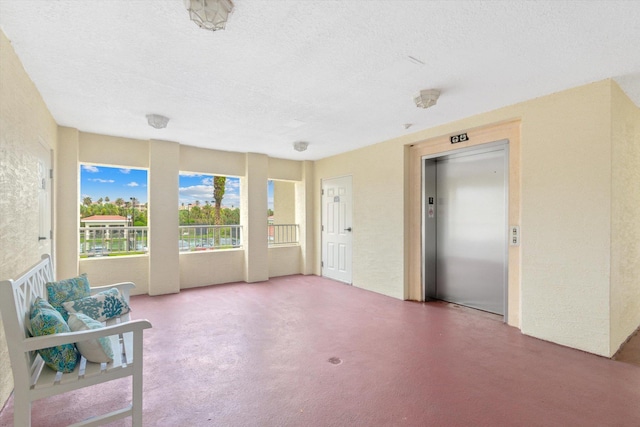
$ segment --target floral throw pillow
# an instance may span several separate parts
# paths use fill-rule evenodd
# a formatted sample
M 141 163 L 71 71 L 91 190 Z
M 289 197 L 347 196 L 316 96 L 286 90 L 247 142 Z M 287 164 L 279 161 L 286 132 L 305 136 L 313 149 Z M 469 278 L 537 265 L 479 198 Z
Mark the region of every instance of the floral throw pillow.
M 63 302 L 64 309 L 70 313 L 81 313 L 86 315 L 99 322 L 103 322 L 111 318 L 119 316 L 130 311 L 130 307 L 124 299 L 117 288 L 113 288 L 108 290 L 100 292 L 94 295 L 73 301 Z
M 48 299 L 49 303 L 60 313 L 66 322 L 68 318 L 68 314 L 62 304 L 67 301 L 71 301 L 90 296 L 90 286 L 86 274 L 83 274 L 77 277 L 53 282 L 48 282 L 46 285 Z
M 113 352 L 111 342 L 108 337 L 99 337 L 101 338 L 77 342 L 76 346 L 81 354 L 90 362 L 99 363 L 108 363 L 113 361 Z M 96 329 L 100 329 L 104 327 L 102 323 L 95 320 L 81 313 L 71 313 L 68 322 L 71 331 L 80 331 Z
M 64 320 L 59 312 L 55 309 L 44 299 L 37 297 L 31 306 L 30 315 L 30 330 L 33 336 L 38 336 L 49 335 L 59 333 L 70 332 L 70 328 Z M 66 344 L 58 346 L 37 350 L 47 366 L 56 371 L 67 373 L 73 371 L 77 363 L 78 355 L 75 345 L 71 344 Z

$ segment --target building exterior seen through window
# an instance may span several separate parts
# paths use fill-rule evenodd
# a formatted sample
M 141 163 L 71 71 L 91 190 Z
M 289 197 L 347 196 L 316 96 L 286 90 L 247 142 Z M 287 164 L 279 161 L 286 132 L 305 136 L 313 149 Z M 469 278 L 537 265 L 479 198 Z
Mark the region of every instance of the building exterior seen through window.
M 136 169 L 88 164 L 81 164 L 80 169 L 80 258 L 92 257 L 134 255 L 146 254 L 148 250 L 147 242 L 148 236 L 147 223 L 148 201 L 148 171 L 144 169 Z

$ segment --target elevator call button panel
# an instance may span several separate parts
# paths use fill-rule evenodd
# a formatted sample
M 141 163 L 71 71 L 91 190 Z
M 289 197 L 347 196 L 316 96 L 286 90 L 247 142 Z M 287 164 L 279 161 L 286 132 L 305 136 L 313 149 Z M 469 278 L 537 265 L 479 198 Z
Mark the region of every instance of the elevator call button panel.
M 509 238 L 511 247 L 512 246 L 519 246 L 520 242 L 520 231 L 519 226 L 510 226 L 510 233 Z

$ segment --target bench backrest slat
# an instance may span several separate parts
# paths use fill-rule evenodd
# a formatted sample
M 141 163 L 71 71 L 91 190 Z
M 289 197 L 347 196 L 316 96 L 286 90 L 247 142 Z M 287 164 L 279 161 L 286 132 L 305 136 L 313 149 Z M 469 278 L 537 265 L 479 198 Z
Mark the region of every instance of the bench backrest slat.
M 19 279 L 0 282 L 0 309 L 7 334 L 7 342 L 12 342 L 14 346 L 9 346 L 10 356 L 12 361 L 24 359 L 26 371 L 32 371 L 37 352 L 28 352 L 29 356 L 25 358 L 25 354 L 20 344 L 30 335 L 28 328 L 31 303 L 39 296 L 47 300 L 46 283 L 54 280 L 51 259 L 49 255 L 43 255 L 41 261 L 35 265 L 29 270 L 21 275 Z M 14 335 L 8 337 L 10 333 Z

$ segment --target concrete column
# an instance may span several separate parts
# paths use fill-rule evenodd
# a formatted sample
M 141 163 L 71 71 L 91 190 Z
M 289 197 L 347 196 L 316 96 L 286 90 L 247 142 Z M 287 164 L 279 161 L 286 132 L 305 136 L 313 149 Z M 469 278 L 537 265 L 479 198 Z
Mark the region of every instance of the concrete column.
M 302 274 L 307 275 L 313 274 L 314 266 L 315 249 L 314 244 L 314 196 L 313 192 L 314 186 L 314 163 L 310 161 L 304 161 L 302 166 L 303 170 L 302 177 L 302 181 L 296 182 L 295 189 L 296 193 L 295 198 L 296 202 L 295 211 L 296 223 L 298 223 L 300 228 L 300 233 L 299 240 L 301 252 L 301 263 L 300 270 Z
M 267 211 L 268 207 L 267 192 L 268 166 L 268 157 L 262 154 L 248 153 L 246 159 L 245 177 L 241 179 L 241 221 L 243 236 L 243 245 L 245 253 L 244 280 L 249 283 L 269 280 L 267 228 Z
M 180 155 L 179 144 L 174 142 L 151 140 L 149 146 L 149 207 L 148 216 L 149 238 L 149 295 L 159 295 L 180 292 L 179 261 L 179 239 L 178 232 L 179 220 L 178 216 L 179 160 Z
M 80 218 L 78 194 L 80 193 L 79 184 L 79 133 L 77 129 L 62 127 L 58 127 L 58 143 L 55 155 L 54 180 L 55 190 L 54 198 L 55 202 L 54 212 L 55 220 L 55 253 L 52 259 L 55 261 L 56 275 L 59 278 L 75 277 L 79 271 L 79 222 Z

